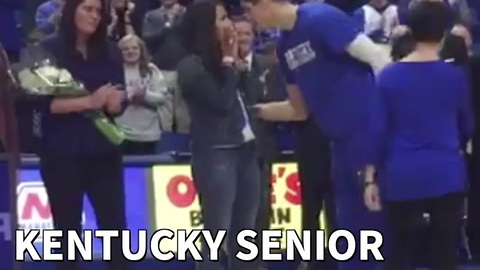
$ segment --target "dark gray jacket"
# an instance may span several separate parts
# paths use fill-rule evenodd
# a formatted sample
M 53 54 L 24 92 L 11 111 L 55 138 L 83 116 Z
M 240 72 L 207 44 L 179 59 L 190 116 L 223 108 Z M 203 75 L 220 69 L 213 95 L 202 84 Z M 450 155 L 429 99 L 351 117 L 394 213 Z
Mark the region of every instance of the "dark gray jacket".
M 191 55 L 186 57 L 179 63 L 178 70 L 178 82 L 184 99 L 187 105 L 191 119 L 191 137 L 194 145 L 202 147 L 208 147 L 228 145 L 239 145 L 243 143 L 242 126 L 243 117 L 241 105 L 238 98 L 239 76 L 235 69 L 231 67 L 224 67 L 225 81 L 221 85 L 206 68 L 198 56 Z
M 265 103 L 284 100 L 284 98 L 277 82 L 278 82 L 280 75 L 277 68 L 269 62 L 268 58 L 259 54 L 255 54 L 252 58 L 251 68 L 246 75 L 242 79 L 240 83 L 241 87 L 240 87 L 244 101 L 248 107 L 260 103 Z M 277 123 L 262 120 L 251 116 L 250 122 L 256 138 L 258 152 L 260 156 L 268 161 L 272 161 L 279 156 L 279 148 L 276 135 L 277 129 Z

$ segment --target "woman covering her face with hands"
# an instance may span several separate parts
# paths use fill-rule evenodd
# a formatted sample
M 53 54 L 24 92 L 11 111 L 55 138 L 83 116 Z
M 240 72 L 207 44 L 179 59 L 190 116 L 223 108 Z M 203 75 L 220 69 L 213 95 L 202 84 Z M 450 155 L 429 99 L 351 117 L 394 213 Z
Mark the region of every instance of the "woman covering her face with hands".
M 40 139 L 41 143 L 39 152 L 41 173 L 49 198 L 55 229 L 64 230 L 64 236 L 68 230 L 81 231 L 83 200 L 85 193 L 94 208 L 99 229 L 119 230 L 126 229 L 125 205 L 122 158 L 120 149 L 105 138 L 96 128 L 90 118 L 85 117 L 83 113 L 90 110 L 103 110 L 111 119 L 122 112 L 126 95 L 122 88 L 124 77 L 121 55 L 116 44 L 110 43 L 107 38 L 107 19 L 108 9 L 105 5 L 105 1 L 97 0 L 68 0 L 65 4 L 58 33 L 42 42 L 39 46 L 51 56 L 58 66 L 69 71 L 74 78 L 82 82 L 87 90 L 91 92 L 89 96 L 76 98 L 56 98 L 37 103 L 36 108 L 41 116 Z M 128 269 L 122 254 L 120 238 L 113 238 L 112 243 L 112 260 L 108 262 L 108 270 L 124 270 Z M 59 262 L 59 270 L 77 270 L 79 266 L 75 260 Z M 66 256 L 67 238 L 60 239 L 62 246 L 62 253 Z
M 254 229 L 260 194 L 260 181 L 254 142 L 255 138 L 249 123 L 249 117 L 240 94 L 239 81 L 235 65 L 238 52 L 234 30 L 223 5 L 219 3 L 199 1 L 188 7 L 181 26 L 184 42 L 188 55 L 181 62 L 178 69 L 179 85 L 191 115 L 192 161 L 192 175 L 199 194 L 205 228 L 215 233 L 219 230 L 227 230 L 227 249 L 229 254 L 236 254 L 238 250 L 235 237 L 238 231 L 245 229 Z M 208 259 L 208 246 L 204 245 L 202 249 L 205 261 L 199 263 L 199 270 L 214 270 L 223 269 L 220 262 Z M 231 270 L 251 270 L 251 264 L 240 261 L 233 256 L 229 256 Z

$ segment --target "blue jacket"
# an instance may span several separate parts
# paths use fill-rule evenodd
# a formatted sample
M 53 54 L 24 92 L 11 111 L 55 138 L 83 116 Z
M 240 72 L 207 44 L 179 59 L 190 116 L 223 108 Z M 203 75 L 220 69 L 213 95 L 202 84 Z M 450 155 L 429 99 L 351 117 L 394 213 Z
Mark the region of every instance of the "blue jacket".
M 0 43 L 2 43 L 6 51 L 19 51 L 22 46 L 22 34 L 20 30 L 17 26 L 16 12 L 23 8 L 26 0 L 0 0 Z

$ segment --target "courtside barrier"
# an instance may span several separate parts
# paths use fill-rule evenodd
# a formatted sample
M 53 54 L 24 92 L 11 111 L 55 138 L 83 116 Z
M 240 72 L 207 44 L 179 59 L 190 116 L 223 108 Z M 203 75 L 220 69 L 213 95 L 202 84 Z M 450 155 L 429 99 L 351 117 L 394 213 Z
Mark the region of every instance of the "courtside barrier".
M 135 251 L 138 247 L 138 238 L 136 234 L 138 230 L 147 230 L 149 235 L 160 229 L 169 229 L 175 231 L 181 229 L 188 231 L 202 228 L 201 212 L 198 203 L 198 198 L 190 172 L 189 157 L 188 153 L 170 153 L 165 155 L 149 156 L 130 156 L 124 158 L 124 167 L 128 228 L 132 233 L 131 249 Z M 18 181 L 9 195 L 5 188 L 5 181 L 1 180 L 0 192 L 7 197 L 16 201 L 17 210 L 3 208 L 11 206 L 3 202 L 0 206 L 0 213 L 16 213 L 18 217 L 13 218 L 12 228 L 18 228 L 29 231 L 33 229 L 46 230 L 54 228 L 47 195 L 39 172 L 38 159 L 34 156 L 24 156 L 22 160 L 22 167 L 18 173 Z M 292 160 L 291 153 L 285 153 L 280 161 L 274 165 L 271 181 L 273 188 L 271 196 L 273 206 L 272 229 L 295 230 L 300 233 L 301 223 L 301 197 L 296 165 Z M 94 213 L 89 202 L 85 198 L 85 205 L 82 217 L 82 223 L 85 229 L 97 230 Z M 162 249 L 176 250 L 175 240 L 162 241 Z M 100 256 L 102 249 L 101 242 L 97 240 L 94 244 L 94 256 Z M 34 243 L 40 254 L 42 250 L 42 238 L 38 237 Z M 0 252 L 0 263 L 7 254 L 14 254 Z M 0 230 L 2 225 L 0 218 Z

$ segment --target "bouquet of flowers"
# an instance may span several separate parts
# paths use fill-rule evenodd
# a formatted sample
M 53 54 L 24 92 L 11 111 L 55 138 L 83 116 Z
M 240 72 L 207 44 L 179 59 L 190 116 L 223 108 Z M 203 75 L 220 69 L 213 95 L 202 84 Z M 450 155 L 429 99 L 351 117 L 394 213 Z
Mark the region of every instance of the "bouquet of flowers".
M 32 64 L 22 68 L 19 68 L 16 74 L 16 78 L 21 90 L 28 95 L 50 96 L 57 97 L 70 98 L 86 96 L 90 94 L 85 88 L 82 83 L 74 79 L 70 73 L 66 69 L 60 68 L 56 65 L 49 58 L 45 58 L 40 61 L 37 61 Z M 120 129 L 113 123 L 107 117 L 101 110 L 84 112 L 83 114 L 91 119 L 97 128 L 109 141 L 115 145 L 120 145 L 125 139 L 124 135 Z

